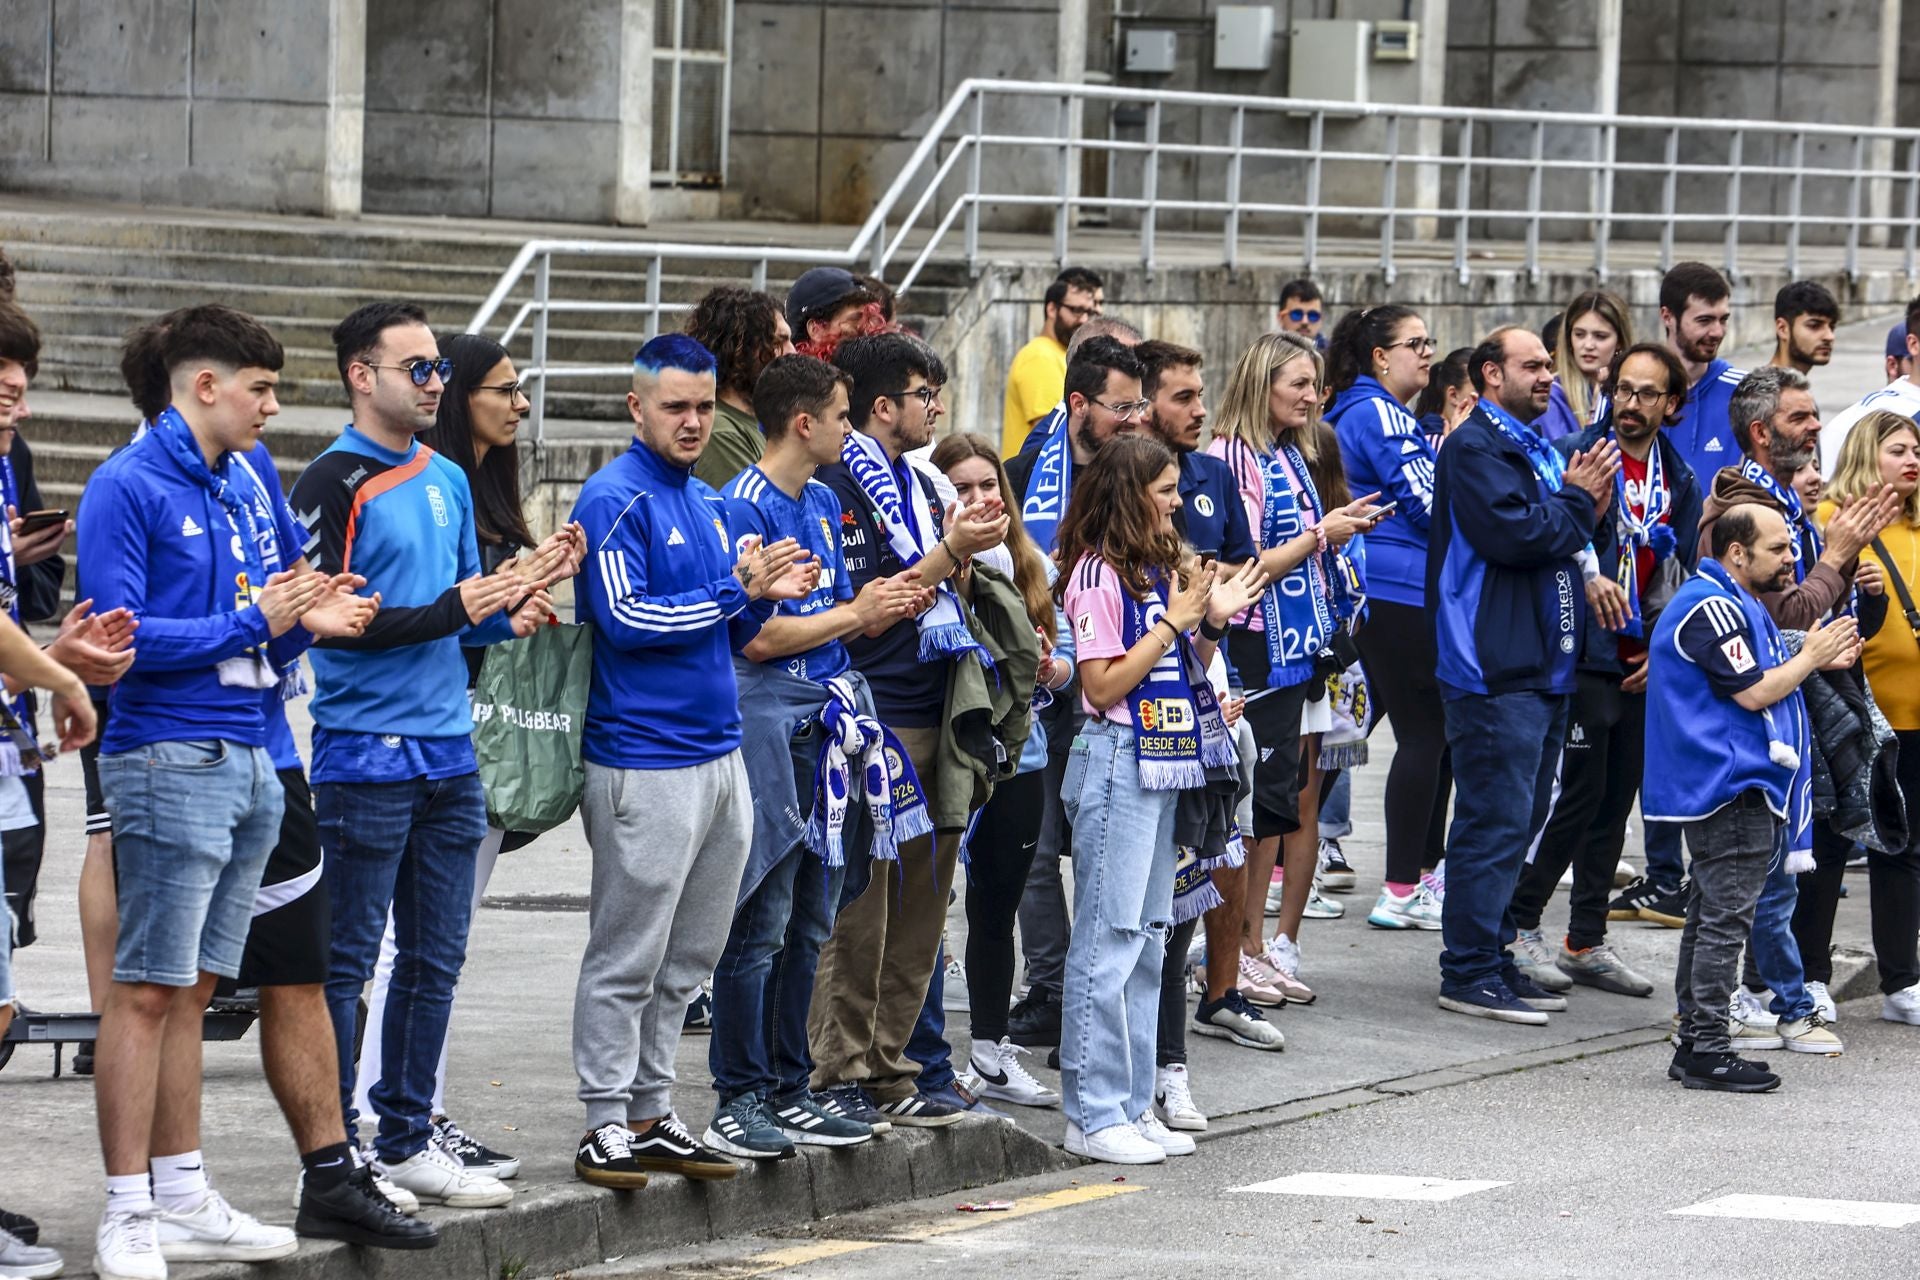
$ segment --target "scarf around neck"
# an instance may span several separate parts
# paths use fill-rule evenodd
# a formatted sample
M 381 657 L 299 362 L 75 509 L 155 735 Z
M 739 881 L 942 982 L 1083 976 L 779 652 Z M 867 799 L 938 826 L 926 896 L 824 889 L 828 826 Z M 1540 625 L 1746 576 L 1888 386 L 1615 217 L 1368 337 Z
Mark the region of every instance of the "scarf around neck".
M 1334 588 L 1322 552 L 1316 549 L 1299 565 L 1265 587 L 1259 601 L 1269 659 L 1268 688 L 1288 688 L 1308 680 L 1314 673 L 1317 656 L 1338 625 L 1333 602 Z M 1303 457 L 1291 442 L 1284 442 L 1277 449 L 1254 460 L 1264 490 L 1259 535 L 1261 551 L 1277 548 L 1299 536 L 1307 528 L 1305 511 L 1318 519 L 1325 513 Z M 1293 488 L 1297 476 L 1300 489 Z
M 1642 516 L 1634 517 L 1627 493 L 1624 465 L 1615 475 L 1614 511 L 1619 545 L 1615 579 L 1627 595 L 1630 616 L 1622 634 L 1635 638 L 1644 638 L 1645 633 L 1637 568 L 1637 552 L 1644 548 L 1653 551 L 1656 564 L 1672 555 L 1677 544 L 1673 531 L 1665 521 L 1671 507 L 1671 491 L 1666 481 L 1659 443 L 1655 440 L 1649 453 Z
M 1135 746 L 1141 786 L 1148 790 L 1175 790 L 1206 785 L 1208 768 L 1236 765 L 1237 754 L 1211 686 L 1187 636 L 1182 633 L 1173 648 L 1152 667 L 1127 697 L 1126 707 L 1136 733 Z M 1164 615 L 1167 602 L 1166 580 L 1157 578 L 1144 602 L 1123 591 L 1122 643 L 1130 651 Z
M 1070 441 L 1070 423 L 1063 417 L 1043 444 L 1034 462 L 1021 512 L 1022 521 L 1029 535 L 1046 555 L 1055 551 L 1058 525 L 1064 514 L 1072 478 L 1073 459 Z
M 1812 562 L 1816 562 L 1823 549 L 1823 541 L 1818 529 L 1808 517 L 1797 493 L 1789 486 L 1782 486 L 1774 476 L 1750 457 L 1743 456 L 1737 472 L 1742 478 L 1763 489 L 1774 502 L 1782 508 L 1789 527 L 1794 577 L 1796 584 L 1804 582 Z M 1835 604 L 1832 612 L 1837 616 L 1853 613 L 1853 591 L 1851 587 Z

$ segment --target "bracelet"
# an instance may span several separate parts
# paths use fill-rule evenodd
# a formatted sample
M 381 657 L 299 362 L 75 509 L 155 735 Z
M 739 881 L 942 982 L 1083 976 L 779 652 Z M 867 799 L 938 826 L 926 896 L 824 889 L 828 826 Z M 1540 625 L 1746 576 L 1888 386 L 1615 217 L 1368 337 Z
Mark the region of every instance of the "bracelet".
M 965 560 L 952 550 L 944 535 L 940 539 L 938 545 L 949 557 L 957 569 L 964 566 Z
M 1167 624 L 1172 637 L 1162 645 L 1163 652 L 1171 650 L 1178 641 L 1179 633 L 1178 629 L 1165 618 L 1157 618 L 1148 633 L 1157 638 L 1157 627 L 1163 623 Z
M 1316 523 L 1312 530 L 1316 538 L 1317 552 L 1324 553 L 1328 550 L 1328 539 L 1323 526 Z
M 1216 629 L 1209 621 L 1203 619 L 1199 627 L 1199 633 L 1203 639 L 1216 644 L 1223 640 L 1229 630 L 1229 626 L 1222 626 Z

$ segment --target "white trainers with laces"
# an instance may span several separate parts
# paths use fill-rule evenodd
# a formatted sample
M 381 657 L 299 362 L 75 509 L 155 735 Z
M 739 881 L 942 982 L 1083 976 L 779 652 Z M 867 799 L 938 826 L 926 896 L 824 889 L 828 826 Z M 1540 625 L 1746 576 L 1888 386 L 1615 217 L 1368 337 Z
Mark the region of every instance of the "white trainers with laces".
M 1888 994 L 1883 997 L 1881 1016 L 1883 1020 L 1920 1026 L 1920 983 Z
M 1442 926 L 1442 906 L 1427 885 L 1423 883 L 1406 896 L 1399 896 L 1384 887 L 1367 918 L 1368 924 L 1382 929 L 1438 931 Z
M 168 1280 L 167 1263 L 160 1250 L 155 1218 L 152 1213 L 107 1212 L 103 1217 L 96 1233 L 96 1251 L 92 1263 L 94 1272 L 102 1280 Z
M 1157 1068 L 1154 1110 L 1163 1124 L 1174 1131 L 1203 1132 L 1207 1130 L 1209 1121 L 1193 1102 L 1190 1091 L 1188 1067 L 1183 1062 Z
M 1304 918 L 1315 919 L 1335 919 L 1344 916 L 1345 912 L 1344 904 L 1323 894 L 1317 881 L 1310 891 L 1308 901 L 1303 911 Z
M 1154 1109 L 1150 1108 L 1135 1121 L 1134 1126 L 1141 1136 L 1158 1146 L 1167 1156 L 1181 1156 L 1193 1154 L 1197 1148 L 1194 1139 L 1185 1133 L 1177 1133 L 1169 1129 L 1157 1116 Z
M 421 1202 L 461 1208 L 480 1208 L 504 1206 L 513 1200 L 514 1191 L 499 1179 L 468 1169 L 437 1145 L 430 1143 L 419 1152 L 396 1165 L 376 1165 L 376 1173 L 383 1173 L 393 1184 L 410 1192 Z
M 1137 1165 L 1164 1163 L 1167 1153 L 1160 1145 L 1143 1136 L 1135 1126 L 1130 1124 L 1111 1125 L 1089 1134 L 1083 1133 L 1077 1125 L 1069 1121 L 1063 1146 L 1068 1152 L 1089 1159 L 1107 1163 Z
M 1730 1007 L 1732 1017 L 1750 1026 L 1763 1029 L 1770 1029 L 1778 1025 L 1779 1019 L 1770 1009 L 1771 992 L 1754 993 L 1742 985 L 1736 987 Z
M 168 1261 L 189 1262 L 235 1261 L 260 1262 L 289 1256 L 297 1251 L 298 1241 L 292 1229 L 264 1224 L 251 1216 L 233 1209 L 218 1191 L 210 1189 L 200 1204 L 190 1211 L 172 1211 L 156 1206 L 153 1216 L 161 1255 Z
M 1837 1008 L 1825 982 L 1807 981 L 1803 985 L 1809 997 L 1813 999 L 1816 1009 L 1827 1023 L 1834 1023 L 1838 1021 Z
M 29 1245 L 5 1229 L 0 1227 L 0 1277 L 6 1277 L 10 1280 L 47 1280 L 60 1275 L 64 1269 L 64 1260 L 56 1250 L 36 1245 Z
M 976 1093 L 982 1096 L 1025 1106 L 1059 1106 L 1061 1096 L 1032 1077 L 1019 1059 L 1031 1051 L 1004 1038 L 999 1041 L 975 1041 L 970 1050 L 970 1068 L 981 1084 Z
M 1267 944 L 1262 957 L 1276 976 L 1274 985 L 1289 1003 L 1306 1005 L 1314 1002 L 1317 996 L 1298 976 L 1302 956 L 1298 944 L 1284 934 L 1276 934 Z

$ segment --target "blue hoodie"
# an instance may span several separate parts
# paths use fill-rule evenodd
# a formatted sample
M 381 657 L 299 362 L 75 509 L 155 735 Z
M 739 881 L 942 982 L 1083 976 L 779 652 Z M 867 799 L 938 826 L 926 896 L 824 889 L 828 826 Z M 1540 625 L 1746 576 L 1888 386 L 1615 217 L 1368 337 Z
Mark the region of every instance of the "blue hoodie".
M 125 606 L 139 619 L 136 659 L 111 692 L 111 713 L 100 750 L 111 755 L 155 742 L 218 739 L 260 748 L 269 745 L 262 689 L 221 683 L 219 664 L 263 645 L 276 672 L 294 664 L 313 637 L 298 625 L 275 640 L 255 600 L 263 584 L 247 583 L 239 530 L 225 509 L 176 459 L 156 432 L 149 431 L 98 466 L 87 485 L 77 524 L 79 555 L 97 614 Z M 260 563 L 272 574 L 297 558 L 301 532 L 279 497 L 277 477 L 265 446 L 257 446 L 245 457 L 224 453 L 212 467 L 255 510 Z
M 1454 431 L 1439 454 L 1432 535 L 1427 567 L 1429 596 L 1435 603 L 1439 679 L 1444 699 L 1528 691 L 1557 695 L 1572 693 L 1585 603 L 1580 571 L 1573 558 L 1593 540 L 1596 518 L 1592 496 L 1572 485 L 1555 491 L 1539 478 L 1526 452 L 1494 424 L 1483 404 Z
M 1699 380 L 1690 388 L 1677 422 L 1664 430 L 1705 491 L 1711 492 L 1713 477 L 1724 467 L 1739 465 L 1742 455 L 1730 414 L 1730 403 L 1734 390 L 1747 374 L 1721 358 L 1711 362 Z
M 1393 516 L 1368 533 L 1367 585 L 1372 598 L 1419 608 L 1427 602 L 1428 537 L 1435 497 L 1435 451 L 1415 419 L 1371 376 L 1363 376 L 1336 397 L 1324 418 L 1335 430 L 1350 490 L 1355 496 L 1380 491 L 1383 501 L 1399 502 Z

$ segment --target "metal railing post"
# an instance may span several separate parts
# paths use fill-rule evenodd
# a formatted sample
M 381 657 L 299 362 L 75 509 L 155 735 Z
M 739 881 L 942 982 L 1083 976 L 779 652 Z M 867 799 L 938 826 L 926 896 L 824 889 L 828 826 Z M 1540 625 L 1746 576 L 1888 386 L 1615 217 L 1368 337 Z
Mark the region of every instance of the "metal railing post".
M 766 292 L 770 263 L 763 257 L 754 263 L 751 276 L 751 288 L 757 292 Z
M 1862 179 L 1861 172 L 1865 165 L 1866 139 L 1861 135 L 1856 135 L 1852 151 L 1853 159 L 1853 174 L 1849 182 L 1848 193 L 1848 213 L 1849 221 L 1846 246 L 1845 265 L 1849 281 L 1857 281 L 1859 274 L 1859 252 Z
M 1729 170 L 1726 193 L 1728 223 L 1725 234 L 1724 267 L 1730 282 L 1737 276 L 1741 182 L 1741 166 L 1743 162 L 1744 130 L 1735 130 L 1731 135 L 1728 166 Z
M 1542 162 L 1544 158 L 1544 122 L 1536 120 L 1531 129 L 1530 169 L 1528 176 L 1528 218 L 1525 235 L 1525 265 L 1529 281 L 1535 283 L 1539 281 L 1540 271 L 1538 258 L 1542 191 Z
M 1242 185 L 1242 169 L 1246 108 L 1242 106 L 1236 108 L 1231 118 L 1229 144 L 1232 153 L 1229 159 L 1225 199 L 1229 207 L 1225 215 L 1224 234 L 1224 262 L 1230 272 L 1237 267 L 1238 236 Z
M 1057 202 L 1054 226 L 1054 255 L 1057 267 L 1064 267 L 1068 250 L 1068 237 L 1070 217 L 1071 163 L 1071 99 L 1064 95 L 1059 99 L 1056 120 L 1057 136 L 1060 144 L 1058 156 L 1056 190 Z
M 1143 207 L 1141 219 L 1141 252 L 1143 265 L 1149 274 L 1153 272 L 1156 225 L 1159 149 L 1163 106 L 1157 101 L 1149 105 L 1146 130 L 1146 148 L 1142 190 Z
M 662 256 L 657 254 L 648 261 L 645 298 L 647 318 L 644 332 L 649 341 L 660 332 L 660 312 L 662 269 Z
M 1663 273 L 1673 265 L 1674 257 L 1677 167 L 1679 151 L 1679 129 L 1675 127 L 1668 130 L 1665 151 L 1665 167 L 1662 190 L 1663 212 L 1659 265 Z
M 1464 285 L 1469 282 L 1468 251 L 1472 142 L 1473 121 L 1469 119 L 1461 122 L 1459 150 L 1460 164 L 1458 174 L 1454 263 L 1459 282 Z
M 1309 131 L 1309 149 L 1312 154 L 1309 161 L 1306 201 L 1308 208 L 1304 226 L 1303 243 L 1303 258 L 1306 271 L 1311 275 L 1316 268 L 1319 213 L 1321 198 L 1325 115 L 1317 110 L 1312 116 Z
M 535 387 L 531 406 L 534 419 L 533 435 L 536 451 L 543 446 L 545 406 L 550 378 L 548 372 L 548 305 L 550 293 L 551 252 L 543 252 L 536 261 L 534 284 L 534 319 L 530 360 L 532 365 L 541 372 Z
M 974 91 L 970 126 L 971 134 L 966 144 L 971 147 L 968 163 L 967 207 L 965 217 L 965 257 L 970 276 L 976 274 L 979 251 L 980 217 L 979 195 L 982 181 L 982 146 L 980 139 L 984 133 L 984 94 Z
M 1385 212 L 1382 222 L 1381 255 L 1380 260 L 1385 284 L 1393 285 L 1397 274 L 1394 259 L 1394 244 L 1397 210 L 1397 183 L 1400 151 L 1399 146 L 1400 116 L 1389 116 L 1386 125 L 1386 142 L 1388 154 L 1384 172 L 1382 206 Z
M 1598 280 L 1605 283 L 1609 275 L 1609 257 L 1614 195 L 1614 168 L 1617 156 L 1618 127 L 1610 124 L 1604 129 L 1603 162 L 1599 184 L 1599 218 L 1596 233 L 1595 269 Z
M 1909 145 L 1909 174 L 1905 217 L 1906 229 L 1904 259 L 1904 271 L 1909 283 L 1914 279 L 1916 272 L 1916 250 L 1920 245 L 1920 138 L 1916 138 Z
M 1799 252 L 1802 226 L 1805 137 L 1804 132 L 1795 134 L 1793 142 L 1792 163 L 1793 172 L 1790 178 L 1788 235 L 1785 258 L 1787 275 L 1791 280 L 1799 276 Z

